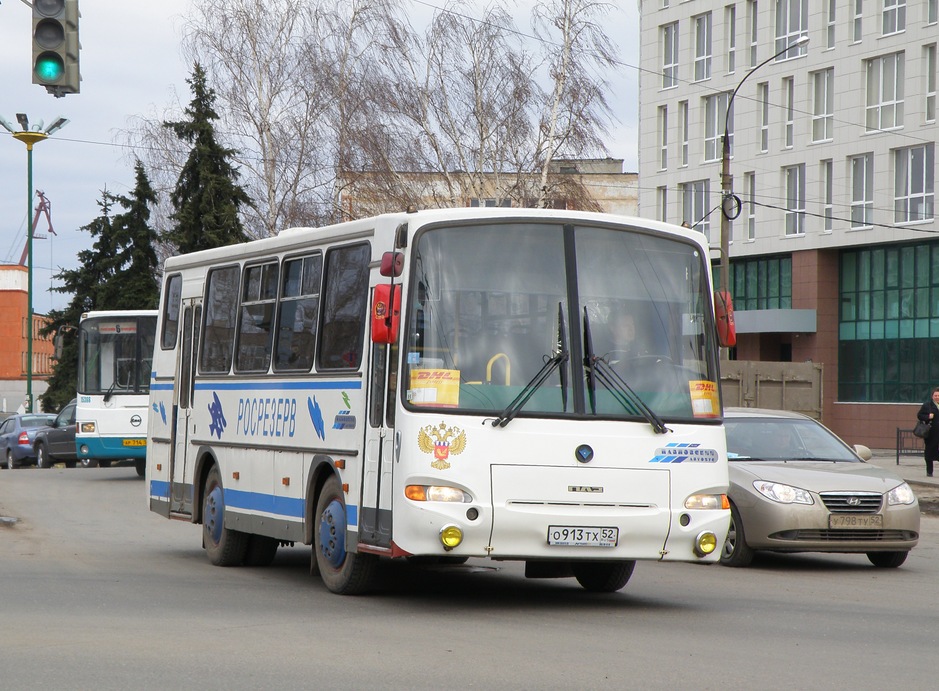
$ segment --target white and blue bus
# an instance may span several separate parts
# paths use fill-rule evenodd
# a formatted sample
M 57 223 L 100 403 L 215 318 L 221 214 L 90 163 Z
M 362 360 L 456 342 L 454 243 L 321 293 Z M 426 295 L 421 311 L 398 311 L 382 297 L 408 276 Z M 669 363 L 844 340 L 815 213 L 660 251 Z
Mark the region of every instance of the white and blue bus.
M 663 223 L 602 214 L 532 209 L 451 209 L 392 214 L 325 227 L 287 229 L 275 237 L 166 259 L 151 383 L 147 481 L 150 509 L 166 517 L 201 524 L 207 557 L 216 565 L 268 565 L 281 545 L 312 545 L 311 568 L 334 593 L 364 592 L 375 583 L 377 560 L 403 557 L 445 563 L 473 559 L 524 561 L 528 577 L 574 577 L 587 590 L 611 592 L 625 586 L 637 560 L 716 563 L 729 523 L 727 459 L 719 388 L 719 326 L 732 324 L 732 312 L 714 305 L 708 248 L 702 234 Z M 633 343 L 617 344 L 612 322 L 629 312 Z
M 93 311 L 82 314 L 78 331 L 79 359 L 76 413 L 76 448 L 78 460 L 86 467 L 107 467 L 116 462 L 133 462 L 139 475 L 145 476 L 146 443 L 151 367 L 158 311 L 154 310 L 125 310 L 121 311 Z

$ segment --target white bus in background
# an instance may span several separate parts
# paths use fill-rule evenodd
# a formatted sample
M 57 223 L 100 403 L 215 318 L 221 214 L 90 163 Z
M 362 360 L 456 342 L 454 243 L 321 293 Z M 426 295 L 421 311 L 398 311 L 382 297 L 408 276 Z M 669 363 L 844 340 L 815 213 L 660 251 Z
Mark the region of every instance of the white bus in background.
M 157 317 L 157 310 L 125 310 L 121 311 L 93 311 L 82 314 L 78 332 L 79 356 L 76 420 L 76 444 L 78 460 L 86 467 L 100 466 L 107 467 L 116 462 L 133 461 L 139 475 L 144 476 L 146 459 L 146 438 L 152 358 Z
M 587 590 L 612 592 L 626 585 L 637 560 L 717 563 L 729 523 L 727 458 L 718 385 L 719 341 L 731 343 L 732 312 L 723 300 L 715 311 L 708 248 L 701 233 L 638 218 L 536 209 L 451 209 L 392 214 L 320 228 L 294 228 L 275 237 L 166 259 L 154 357 L 147 471 L 150 510 L 171 518 L 200 524 L 208 557 L 216 566 L 270 564 L 280 545 L 312 545 L 311 568 L 333 593 L 359 593 L 375 585 L 377 560 L 405 557 L 445 564 L 474 558 L 524 561 L 528 577 L 574 577 Z M 629 312 L 635 344 L 620 346 L 613 342 L 613 320 Z

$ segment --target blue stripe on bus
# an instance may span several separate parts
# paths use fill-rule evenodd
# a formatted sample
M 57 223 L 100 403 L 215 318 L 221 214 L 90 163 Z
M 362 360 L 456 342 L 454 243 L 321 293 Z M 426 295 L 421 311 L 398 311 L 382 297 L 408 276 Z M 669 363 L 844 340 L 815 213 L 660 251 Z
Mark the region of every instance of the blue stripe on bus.
M 224 494 L 225 504 L 227 508 L 260 511 L 274 515 L 298 519 L 304 519 L 304 507 L 305 503 L 303 499 L 282 497 L 253 492 L 225 489 Z M 170 484 L 164 481 L 153 480 L 150 484 L 150 496 L 166 500 L 170 498 Z M 352 526 L 357 525 L 357 506 L 346 505 L 347 525 Z

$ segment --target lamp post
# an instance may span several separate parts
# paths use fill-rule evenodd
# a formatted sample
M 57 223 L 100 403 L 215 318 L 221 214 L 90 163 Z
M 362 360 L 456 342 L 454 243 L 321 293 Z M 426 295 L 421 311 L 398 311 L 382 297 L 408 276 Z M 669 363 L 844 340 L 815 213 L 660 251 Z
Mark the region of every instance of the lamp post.
M 743 77 L 732 92 L 725 111 L 725 127 L 722 140 L 721 175 L 721 263 L 720 286 L 723 291 L 728 291 L 730 225 L 730 221 L 738 215 L 740 210 L 739 200 L 734 197 L 732 187 L 732 177 L 730 173 L 730 152 L 728 119 L 734 99 L 744 82 L 757 70 L 793 48 L 807 44 L 809 40 L 809 35 L 802 35 L 790 44 L 754 67 Z M 735 209 L 731 211 L 728 205 L 736 205 Z
M 33 241 L 32 212 L 33 182 L 32 151 L 35 144 L 44 140 L 51 134 L 61 128 L 69 121 L 59 116 L 49 127 L 44 128 L 41 122 L 30 131 L 28 116 L 23 113 L 17 113 L 16 118 L 22 129 L 17 131 L 5 118 L 0 117 L 0 124 L 11 133 L 14 138 L 24 143 L 27 148 L 27 252 L 27 369 L 25 410 L 28 414 L 33 412 L 32 380 L 33 370 Z

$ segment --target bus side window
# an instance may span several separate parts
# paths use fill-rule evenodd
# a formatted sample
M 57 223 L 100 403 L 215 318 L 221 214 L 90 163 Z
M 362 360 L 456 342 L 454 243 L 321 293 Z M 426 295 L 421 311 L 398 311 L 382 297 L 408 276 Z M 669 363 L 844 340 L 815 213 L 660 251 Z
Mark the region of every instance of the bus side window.
M 333 248 L 327 252 L 324 288 L 323 292 L 319 350 L 317 360 L 317 370 L 358 368 L 362 359 L 365 325 L 368 314 L 368 276 L 371 250 L 367 242 Z

